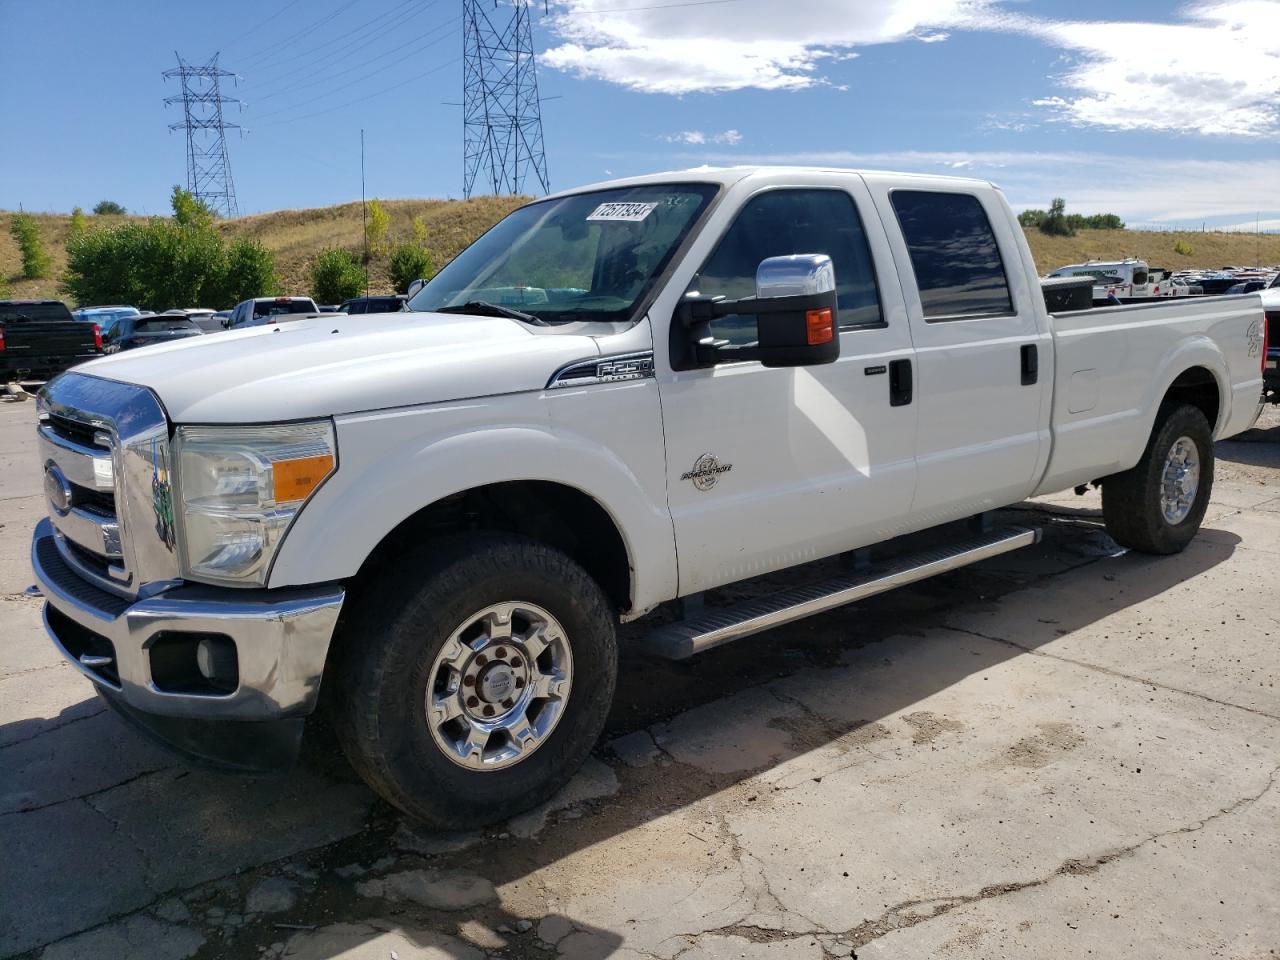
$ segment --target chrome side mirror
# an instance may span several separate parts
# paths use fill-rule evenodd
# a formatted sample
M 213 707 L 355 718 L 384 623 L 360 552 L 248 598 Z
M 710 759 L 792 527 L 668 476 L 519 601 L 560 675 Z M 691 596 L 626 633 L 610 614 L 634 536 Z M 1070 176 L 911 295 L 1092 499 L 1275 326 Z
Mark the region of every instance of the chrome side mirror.
M 836 288 L 834 267 L 831 258 L 824 254 L 799 254 L 771 257 L 760 262 L 756 272 L 756 299 L 768 299 L 793 296 L 810 296 L 833 293 Z

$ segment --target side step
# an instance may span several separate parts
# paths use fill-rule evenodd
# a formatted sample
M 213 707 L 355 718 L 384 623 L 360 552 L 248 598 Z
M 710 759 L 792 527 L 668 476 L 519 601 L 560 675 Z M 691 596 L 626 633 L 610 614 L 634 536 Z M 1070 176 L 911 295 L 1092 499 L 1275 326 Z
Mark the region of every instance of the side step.
M 1005 528 L 871 566 L 812 585 L 797 587 L 723 608 L 709 609 L 695 617 L 656 628 L 643 642 L 649 653 L 670 659 L 684 659 L 716 646 L 788 623 L 1039 542 L 1041 530 L 1015 527 Z

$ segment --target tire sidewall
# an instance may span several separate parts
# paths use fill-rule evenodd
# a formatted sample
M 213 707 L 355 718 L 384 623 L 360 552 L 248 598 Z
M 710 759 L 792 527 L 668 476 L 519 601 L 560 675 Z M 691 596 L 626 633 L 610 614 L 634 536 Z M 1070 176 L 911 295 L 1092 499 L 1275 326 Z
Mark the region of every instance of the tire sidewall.
M 398 806 L 431 820 L 456 824 L 489 822 L 534 805 L 553 794 L 585 760 L 602 726 L 612 699 L 616 677 L 616 644 L 612 614 L 599 587 L 564 554 L 539 544 L 514 538 L 483 538 L 427 578 L 414 595 L 388 616 L 384 635 L 361 639 L 385 645 L 377 688 L 356 693 L 376 713 L 377 751 L 381 756 L 379 778 L 393 793 Z M 567 637 L 572 657 L 572 684 L 564 712 L 548 737 L 529 757 L 494 772 L 469 769 L 448 758 L 432 737 L 424 707 L 433 663 L 448 638 L 474 614 L 495 603 L 512 601 L 537 604 L 557 618 Z
M 1208 506 L 1213 483 L 1214 461 L 1212 434 L 1206 419 L 1201 411 L 1191 406 L 1183 406 L 1170 411 L 1153 438 L 1149 453 L 1147 489 L 1143 498 L 1143 507 L 1156 542 L 1168 553 L 1178 552 L 1186 546 L 1199 530 Z M 1199 464 L 1199 478 L 1195 498 L 1189 513 L 1178 524 L 1171 524 L 1164 516 L 1160 505 L 1165 462 L 1174 444 L 1183 436 L 1194 442 Z

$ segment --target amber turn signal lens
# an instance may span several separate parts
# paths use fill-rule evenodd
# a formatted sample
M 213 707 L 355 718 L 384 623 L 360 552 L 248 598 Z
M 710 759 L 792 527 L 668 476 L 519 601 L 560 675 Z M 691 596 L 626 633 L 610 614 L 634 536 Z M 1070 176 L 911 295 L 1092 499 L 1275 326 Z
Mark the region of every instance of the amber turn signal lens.
M 280 460 L 273 463 L 273 485 L 274 499 L 278 504 L 305 499 L 325 478 L 333 469 L 334 459 L 331 455 L 326 454 L 287 460 Z
M 833 317 L 831 308 L 824 308 L 806 311 L 807 338 L 808 345 L 815 346 L 831 342 L 834 336 Z

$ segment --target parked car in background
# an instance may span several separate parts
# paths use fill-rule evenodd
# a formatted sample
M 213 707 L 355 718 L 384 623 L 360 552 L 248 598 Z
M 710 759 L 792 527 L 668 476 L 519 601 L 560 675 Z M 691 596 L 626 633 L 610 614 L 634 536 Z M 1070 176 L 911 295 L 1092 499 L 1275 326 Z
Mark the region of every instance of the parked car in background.
M 1267 288 L 1267 283 L 1262 280 L 1251 280 L 1245 282 L 1234 284 L 1225 291 L 1225 295 L 1238 295 L 1256 292 Z
M 79 308 L 72 312 L 74 319 L 84 322 L 97 323 L 105 335 L 118 320 L 124 317 L 136 317 L 144 313 L 136 307 L 125 305 L 105 305 Z
M 54 300 L 0 300 L 0 384 L 48 378 L 61 372 L 81 361 L 101 355 L 103 343 L 100 325 L 76 320 L 64 302 Z
M 105 353 L 113 353 L 200 335 L 205 332 L 195 321 L 178 312 L 145 317 L 125 318 L 118 321 L 105 339 Z
M 217 332 L 224 328 L 218 313 L 210 308 L 174 308 L 164 312 L 161 316 L 184 316 L 191 320 L 204 332 Z
M 320 310 L 311 297 L 282 296 L 278 297 L 261 297 L 243 301 L 234 308 L 231 319 L 231 328 L 237 329 L 297 319 L 308 314 L 319 314 Z
M 404 295 L 393 294 L 371 296 L 354 298 L 346 301 L 339 307 L 338 312 L 349 314 L 382 313 L 399 312 L 404 310 L 408 298 Z
M 319 305 L 319 311 L 322 313 L 335 313 L 339 312 L 339 305 L 335 304 L 327 304 L 323 305 Z
M 219 325 L 219 329 L 224 329 L 230 326 L 233 312 L 232 310 L 215 311 L 214 318 L 218 320 Z

